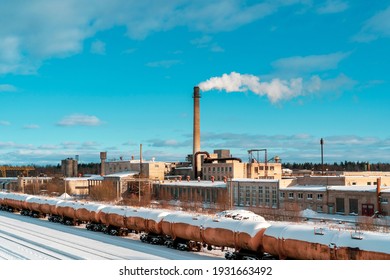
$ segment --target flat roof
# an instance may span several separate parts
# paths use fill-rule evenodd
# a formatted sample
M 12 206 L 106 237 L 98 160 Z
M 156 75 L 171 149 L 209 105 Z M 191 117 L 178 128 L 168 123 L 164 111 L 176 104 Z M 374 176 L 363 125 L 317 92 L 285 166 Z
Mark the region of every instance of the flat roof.
M 213 187 L 226 188 L 226 183 L 222 181 L 213 181 L 215 182 L 209 181 L 203 181 L 191 180 L 189 181 L 165 181 L 160 183 L 160 185 L 167 186 L 179 186 L 186 187 L 184 186 L 193 187 Z
M 259 179 L 243 178 L 235 178 L 237 179 L 232 179 L 232 182 L 265 182 L 272 183 L 276 183 L 280 180 L 274 179 Z

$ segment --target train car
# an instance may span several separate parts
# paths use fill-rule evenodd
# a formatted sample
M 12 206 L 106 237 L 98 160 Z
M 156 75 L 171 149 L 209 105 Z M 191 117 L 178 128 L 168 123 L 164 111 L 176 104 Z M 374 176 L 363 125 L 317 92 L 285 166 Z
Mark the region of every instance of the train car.
M 4 192 L 0 192 L 0 210 L 5 210 L 2 208 L 5 208 L 4 199 L 6 193 Z
M 128 207 L 122 206 L 108 206 L 101 208 L 98 215 L 99 223 L 103 225 L 103 232 L 113 235 L 127 235 L 128 231 L 126 227 L 125 220 L 125 215 L 127 210 L 128 212 Z
M 73 201 L 64 200 L 60 200 L 56 205 L 56 208 L 57 214 L 60 218 L 59 222 L 63 223 L 67 225 L 77 225 L 81 223 L 77 219 L 76 214 L 76 210 L 77 202 Z
M 3 199 L 3 202 L 6 206 L 8 211 L 12 212 L 16 211 L 20 211 L 26 209 L 27 206 L 26 206 L 25 202 L 26 200 L 30 195 L 18 193 L 5 193 L 5 195 Z
M 27 197 L 25 201 L 25 206 L 24 215 L 26 215 L 38 218 L 47 216 L 46 215 L 46 214 L 41 211 L 41 207 L 44 202 L 44 200 L 42 197 L 34 196 L 29 196 L 31 197 Z M 21 214 L 23 214 L 22 211 Z
M 164 218 L 171 214 L 171 213 L 161 209 L 138 208 L 128 209 L 125 215 L 125 222 L 127 229 L 131 230 L 135 232 L 142 233 L 141 237 L 141 241 L 146 242 L 153 244 L 163 244 L 166 240 L 163 233 L 162 228 L 162 222 Z
M 199 251 L 202 245 L 203 239 L 201 232 L 202 226 L 204 222 L 208 217 L 206 216 L 195 214 L 180 212 L 173 212 L 165 217 L 161 223 L 163 232 L 166 236 L 170 237 L 165 244 L 169 247 L 176 248 L 180 250 L 195 250 Z
M 264 218 L 260 217 L 256 220 L 239 220 L 226 218 L 208 219 L 203 225 L 202 236 L 203 234 L 203 242 L 214 245 L 214 246 L 235 248 L 235 252 L 227 254 L 225 258 L 232 259 L 257 259 L 262 258 L 264 252 L 263 247 L 263 235 L 265 231 L 270 225 Z
M 61 201 L 61 200 L 53 198 L 48 198 L 44 197 L 46 198 L 42 198 L 42 203 L 40 206 L 40 210 L 43 214 L 51 216 L 48 218 L 51 218 L 59 215 L 56 207 L 58 202 Z
M 390 237 L 388 234 L 369 232 L 359 232 L 342 229 L 338 230 L 325 227 L 316 227 L 311 225 L 297 224 L 298 225 L 279 223 L 281 224 L 274 224 L 265 230 L 263 241 L 264 251 L 281 259 L 314 260 L 386 260 L 390 259 L 390 246 L 385 244 L 390 244 Z

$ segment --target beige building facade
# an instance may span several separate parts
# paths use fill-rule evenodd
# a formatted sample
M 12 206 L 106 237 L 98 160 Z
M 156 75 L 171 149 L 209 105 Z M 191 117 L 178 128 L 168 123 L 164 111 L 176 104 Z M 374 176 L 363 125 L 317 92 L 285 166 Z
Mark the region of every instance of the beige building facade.
M 166 170 L 166 166 L 164 162 L 146 161 L 142 161 L 142 163 L 138 160 L 121 160 L 117 161 L 105 162 L 105 175 L 113 174 L 122 172 L 126 171 L 130 171 L 141 172 L 142 178 L 147 178 L 153 180 L 163 180 L 165 175 Z
M 225 162 L 221 162 L 217 161 L 212 163 L 203 163 L 202 168 L 202 180 L 211 180 L 213 176 L 217 180 L 224 180 L 224 178 L 229 178 L 234 179 L 239 178 L 262 179 L 273 179 L 278 180 L 282 178 L 282 168 L 281 163 L 243 163 L 238 161 L 228 160 Z

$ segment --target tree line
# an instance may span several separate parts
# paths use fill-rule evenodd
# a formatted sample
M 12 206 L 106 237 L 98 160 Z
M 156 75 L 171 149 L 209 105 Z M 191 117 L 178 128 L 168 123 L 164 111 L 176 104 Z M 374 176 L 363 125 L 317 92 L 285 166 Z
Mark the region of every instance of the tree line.
M 328 169 L 330 171 L 390 171 L 390 163 L 371 163 L 364 161 L 344 161 L 339 162 L 329 163 L 324 163 L 324 170 Z M 282 163 L 282 167 L 294 170 L 306 170 L 321 171 L 322 167 L 321 163 L 314 163 L 310 162 L 300 163 L 292 162 L 294 163 Z

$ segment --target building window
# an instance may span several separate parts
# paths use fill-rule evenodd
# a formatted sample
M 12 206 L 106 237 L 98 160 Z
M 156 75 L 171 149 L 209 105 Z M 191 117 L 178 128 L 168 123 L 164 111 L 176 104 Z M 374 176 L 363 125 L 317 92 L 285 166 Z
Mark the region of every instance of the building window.
M 371 182 L 367 182 L 367 185 L 371 185 Z
M 274 166 L 270 166 L 270 170 L 274 170 Z
M 272 192 L 272 206 L 273 208 L 277 207 L 277 193 L 275 189 L 273 189 Z
M 323 198 L 323 194 L 317 194 L 317 200 L 322 200 Z
M 313 199 L 313 194 L 307 194 L 307 199 Z
M 356 182 L 352 182 L 352 185 L 356 185 Z
M 290 199 L 294 199 L 294 193 L 288 193 L 288 198 Z
M 280 198 L 283 199 L 285 198 L 285 193 L 284 192 L 280 192 Z
M 298 193 L 298 199 L 303 199 L 303 193 Z
M 270 204 L 270 196 L 269 187 L 265 187 L 265 202 L 266 206 L 269 206 Z
M 323 211 L 323 206 L 321 205 L 317 205 L 317 211 L 318 213 L 322 213 Z
M 259 206 L 263 205 L 263 187 L 259 187 L 258 203 Z
M 381 200 L 381 204 L 388 204 L 388 198 L 383 198 L 382 196 Z

